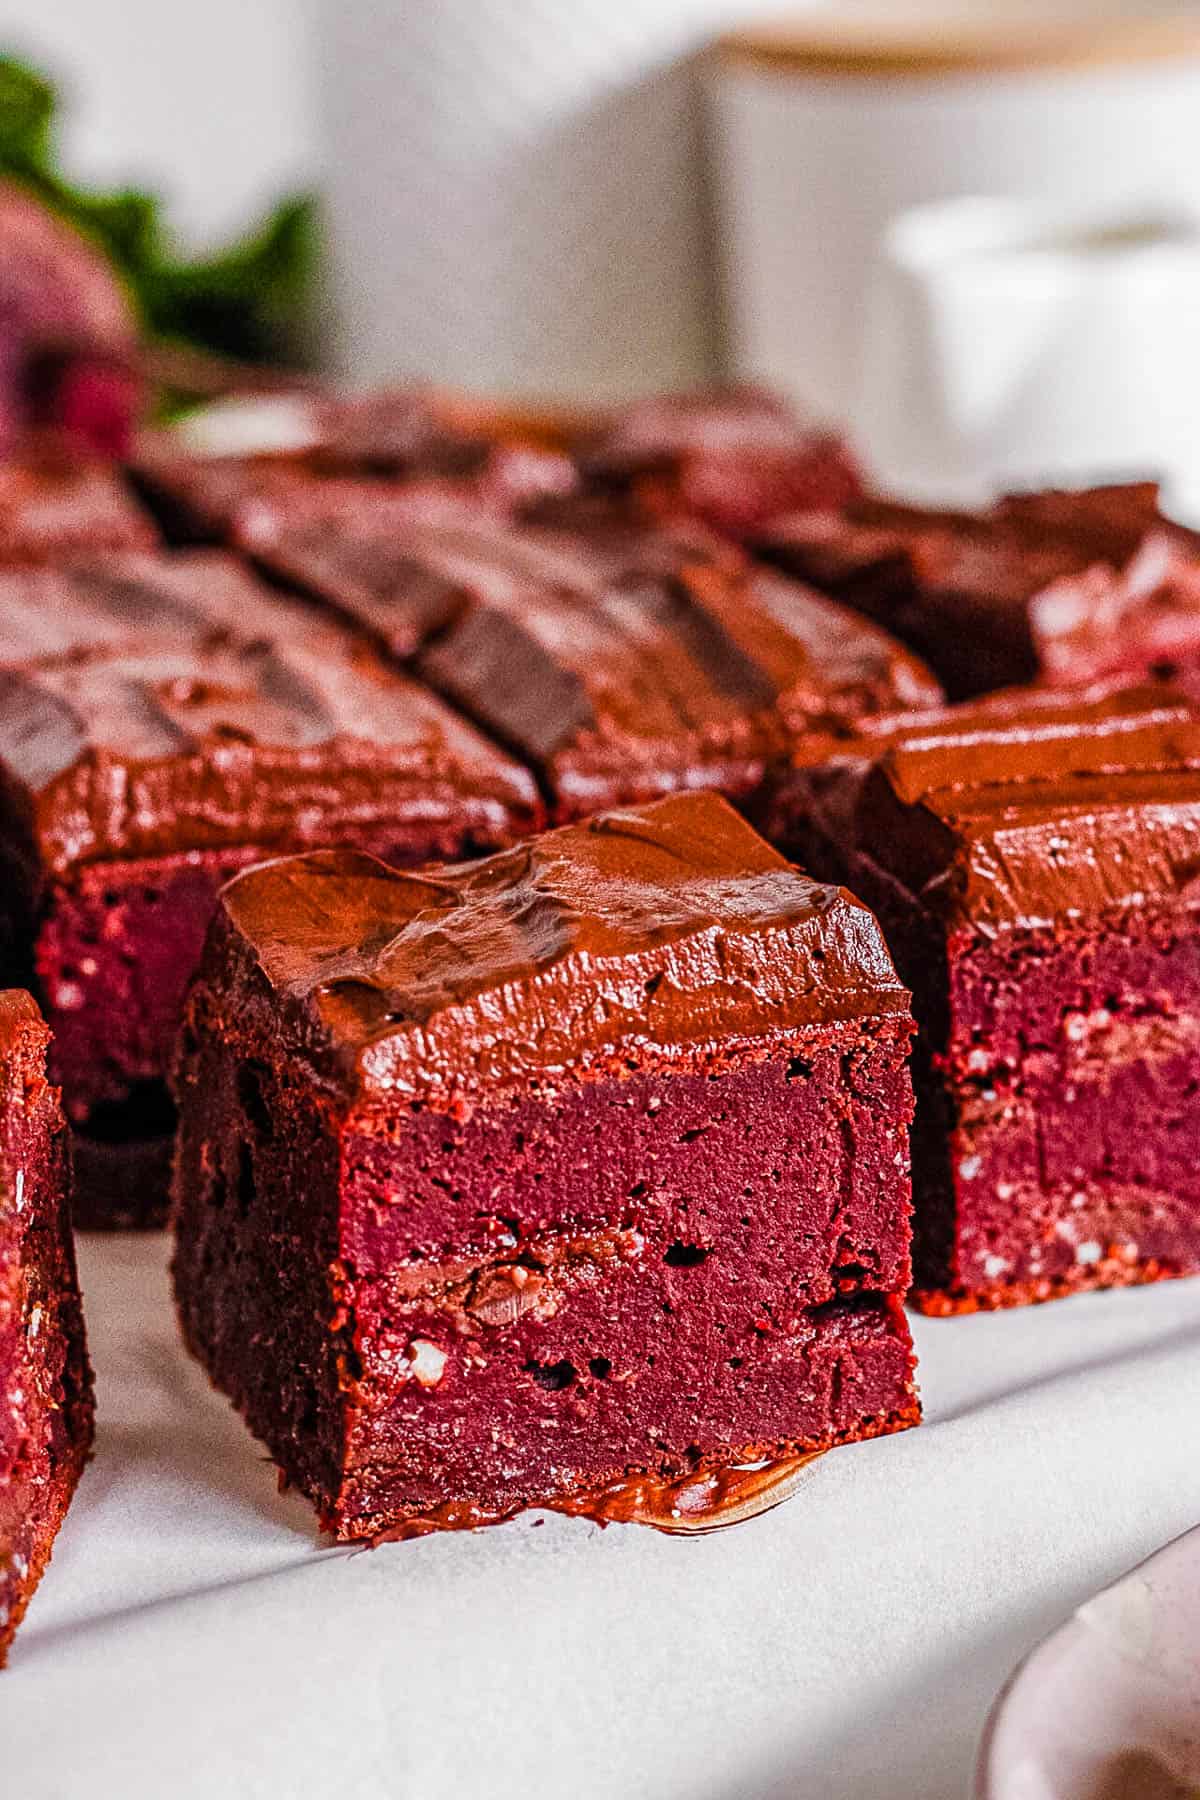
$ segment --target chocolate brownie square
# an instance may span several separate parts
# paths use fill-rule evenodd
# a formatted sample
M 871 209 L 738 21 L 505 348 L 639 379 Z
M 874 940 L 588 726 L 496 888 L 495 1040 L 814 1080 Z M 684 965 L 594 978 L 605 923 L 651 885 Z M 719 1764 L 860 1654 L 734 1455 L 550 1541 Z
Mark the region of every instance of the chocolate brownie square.
M 365 507 L 341 517 L 336 542 L 326 533 L 303 545 L 283 510 L 264 503 L 242 516 L 244 548 L 364 626 L 395 656 L 409 659 L 428 683 L 537 771 L 557 819 L 576 818 L 605 805 L 646 800 L 679 788 L 709 785 L 736 799 L 755 788 L 769 754 L 816 723 L 935 701 L 941 692 L 928 671 L 886 634 L 802 586 L 752 564 L 737 549 L 695 526 L 654 530 L 613 520 L 570 531 L 487 519 L 467 507 L 397 501 L 391 509 Z
M 148 513 L 142 512 L 116 470 L 109 464 L 81 459 L 54 448 L 43 448 L 0 461 L 0 565 L 57 561 L 78 552 L 147 548 L 158 540 Z
M 336 1535 L 349 1539 L 492 1521 L 531 1504 L 613 1516 L 717 1522 L 723 1468 L 786 1459 L 914 1423 L 919 1416 L 902 1294 L 909 1278 L 909 1006 L 872 917 L 855 901 L 792 870 L 717 796 L 697 793 L 599 816 L 472 865 L 403 875 L 359 853 L 327 852 L 261 865 L 225 888 L 185 1018 L 175 1085 L 181 1120 L 175 1175 L 175 1285 L 187 1342 Z
M 86 1223 L 159 1219 L 164 1185 L 148 1177 L 134 1145 L 162 1166 L 171 1120 L 163 1080 L 186 982 L 198 956 L 217 889 L 231 873 L 267 855 L 329 843 L 353 843 L 404 865 L 491 849 L 537 827 L 542 809 L 530 776 L 333 620 L 273 593 L 221 552 L 116 559 L 0 578 L 0 851 L 5 861 L 10 961 L 32 941 L 34 970 L 55 1034 L 53 1065 L 80 1141 L 80 1215 Z
M 839 513 L 828 511 L 778 519 L 755 539 L 766 559 L 885 625 L 929 662 L 956 700 L 1040 677 L 1048 632 L 1040 616 L 1038 598 L 1046 588 L 1101 565 L 1114 579 L 1151 540 L 1171 545 L 1179 556 L 1196 555 L 1200 539 L 1161 518 L 1153 484 L 1012 496 L 985 513 L 937 512 L 864 497 Z M 1137 665 L 1129 654 L 1127 666 L 1153 671 L 1153 646 Z
M 749 383 L 647 397 L 619 410 L 577 440 L 577 455 L 586 490 L 619 496 L 650 517 L 695 519 L 735 538 L 743 538 L 785 512 L 842 507 L 862 491 L 859 472 L 846 442 L 833 432 L 805 421 L 777 394 Z
M 29 993 L 8 989 L 0 993 L 0 1667 L 51 1553 L 53 1543 L 89 1454 L 93 1430 L 93 1400 L 69 1211 L 69 1157 L 66 1127 L 57 1092 L 46 1079 L 48 1031 Z
M 1098 687 L 1078 695 L 1045 690 L 1006 696 L 879 728 L 808 768 L 799 757 L 780 777 L 763 823 L 827 878 L 842 879 L 878 913 L 901 974 L 912 988 L 920 1032 L 913 1058 L 918 1112 L 913 1136 L 917 1303 L 934 1312 L 994 1307 L 1200 1270 L 1200 1045 L 1196 1025 L 1200 978 L 1200 723 L 1190 702 L 1166 689 Z
M 456 401 L 423 389 L 385 390 L 351 398 L 309 394 L 264 399 L 248 396 L 214 410 L 183 432 L 144 432 L 131 462 L 131 476 L 172 542 L 225 543 L 236 537 L 240 510 L 260 499 L 288 508 L 292 529 L 313 532 L 325 507 L 336 515 L 357 497 L 359 511 L 418 485 L 434 495 L 452 495 L 486 510 L 507 510 L 574 490 L 579 482 L 576 467 L 548 423 Z

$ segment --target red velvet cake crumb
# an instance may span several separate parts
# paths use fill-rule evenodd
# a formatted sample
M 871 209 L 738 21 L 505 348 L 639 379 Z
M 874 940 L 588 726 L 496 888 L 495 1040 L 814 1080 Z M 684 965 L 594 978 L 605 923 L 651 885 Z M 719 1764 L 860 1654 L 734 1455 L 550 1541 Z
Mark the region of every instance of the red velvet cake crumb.
M 67 1133 L 56 1090 L 47 1083 L 45 1068 L 49 1034 L 29 994 L 11 989 L 0 993 L 0 1666 L 43 1570 L 91 1446 L 93 1423 L 92 1383 L 86 1348 L 69 1213 Z
M 613 1518 L 666 1515 L 744 1486 L 706 1480 L 721 1468 L 787 1459 L 917 1422 L 911 1343 L 900 1300 L 909 1278 L 909 1007 L 870 913 L 792 870 L 717 797 L 699 794 L 596 817 L 478 863 L 405 876 L 357 853 L 319 853 L 250 869 L 225 889 L 186 1013 L 176 1084 L 181 1121 L 175 1177 L 175 1286 L 187 1342 L 338 1537 L 374 1537 L 488 1522 L 533 1504 Z
M 879 727 L 823 763 L 797 760 L 777 777 L 762 820 L 775 837 L 830 878 L 843 879 L 875 909 L 913 995 L 920 1031 L 914 1058 L 917 1114 L 913 1132 L 916 1302 L 932 1313 L 1011 1305 L 1077 1291 L 1200 1272 L 1200 954 L 1196 886 L 1200 857 L 1200 729 L 1191 702 L 1165 688 L 1098 688 L 1078 694 L 1034 689 Z

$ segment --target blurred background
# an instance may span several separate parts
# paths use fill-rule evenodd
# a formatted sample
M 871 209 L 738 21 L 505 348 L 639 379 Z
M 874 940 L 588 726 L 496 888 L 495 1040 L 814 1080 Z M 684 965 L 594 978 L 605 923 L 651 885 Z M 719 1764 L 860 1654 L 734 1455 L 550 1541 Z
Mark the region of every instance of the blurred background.
M 816 414 L 847 424 L 872 464 L 916 492 L 968 492 L 1012 475 L 1153 464 L 1200 487 L 1189 444 L 1200 362 L 1191 345 L 1200 289 L 1194 220 L 1200 213 L 1200 11 L 1157 4 L 816 4 L 780 12 L 755 0 L 214 0 L 195 10 L 138 0 L 10 0 L 4 49 L 54 85 L 53 167 L 70 190 L 132 190 L 158 199 L 152 234 L 123 218 L 124 243 L 155 237 L 148 317 L 156 335 L 252 358 L 305 358 L 357 382 L 408 375 L 503 393 L 599 401 L 741 373 L 767 378 Z

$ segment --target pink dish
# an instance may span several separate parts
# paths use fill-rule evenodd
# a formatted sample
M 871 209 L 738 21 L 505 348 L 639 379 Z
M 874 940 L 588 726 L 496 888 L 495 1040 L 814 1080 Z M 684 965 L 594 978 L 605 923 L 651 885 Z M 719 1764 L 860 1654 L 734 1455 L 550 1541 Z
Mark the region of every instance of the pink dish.
M 996 1702 L 982 1740 L 974 1790 L 976 1800 L 1194 1800 L 1200 1793 L 1200 1531 L 1199 1527 L 1171 1543 L 1084 1605 L 1022 1663 Z

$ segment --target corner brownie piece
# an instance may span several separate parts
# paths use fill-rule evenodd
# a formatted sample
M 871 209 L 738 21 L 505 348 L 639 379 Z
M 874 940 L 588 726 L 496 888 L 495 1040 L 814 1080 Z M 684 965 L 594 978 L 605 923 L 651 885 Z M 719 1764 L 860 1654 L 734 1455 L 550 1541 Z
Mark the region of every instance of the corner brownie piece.
M 148 548 L 158 540 L 149 516 L 143 513 L 113 466 L 76 457 L 54 447 L 37 449 L 0 461 L 0 564 L 39 563 L 60 560 L 74 553 Z
M 1165 532 L 1150 533 L 1138 553 L 1125 566 L 1097 563 L 1078 574 L 1062 577 L 1034 596 L 1030 604 L 1030 620 L 1043 681 L 1072 687 L 1103 678 L 1151 673 L 1200 697 L 1200 551 Z
M 912 988 L 920 1032 L 913 1061 L 918 1107 L 913 1137 L 917 1303 L 933 1313 L 1010 1305 L 1072 1292 L 1200 1271 L 1200 922 L 1195 877 L 1200 864 L 1200 724 L 1190 703 L 1167 690 L 1098 688 L 1078 695 L 1036 690 L 890 724 L 807 770 L 798 758 L 780 781 L 766 821 L 784 846 L 807 855 L 821 874 L 846 881 L 880 916 L 899 970 Z
M 46 1080 L 46 1057 L 49 1033 L 28 992 L 0 991 L 0 1667 L 51 1553 L 52 1546 L 89 1453 L 93 1431 L 92 1377 L 88 1362 L 69 1211 L 69 1164 L 67 1132 L 57 1092 Z
M 743 384 L 650 396 L 620 409 L 578 440 L 577 456 L 586 489 L 621 497 L 651 517 L 695 519 L 740 539 L 784 512 L 841 507 L 861 492 L 861 478 L 846 442 L 834 433 L 805 421 L 779 396 L 757 385 Z
M 176 1080 L 180 1125 L 175 1180 L 175 1284 L 187 1342 L 339 1538 L 495 1521 L 527 1505 L 613 1512 L 614 1492 L 826 1447 L 917 1422 L 911 1343 L 900 1299 L 909 1277 L 909 1007 L 873 919 L 857 902 L 794 871 L 717 797 L 698 793 L 595 817 L 474 865 L 401 875 L 358 853 L 319 853 L 251 869 L 225 888 L 186 1015 Z
M 333 620 L 269 591 L 222 552 L 130 557 L 0 577 L 0 852 L 7 870 L 5 915 L 11 964 L 32 941 L 34 968 L 55 1033 L 53 1063 L 71 1120 L 80 1131 L 80 1216 L 85 1223 L 155 1222 L 161 1215 L 171 1114 L 163 1083 L 186 982 L 199 954 L 218 886 L 234 871 L 266 856 L 320 844 L 353 843 L 404 865 L 495 848 L 538 826 L 541 808 L 530 776 Z
M 302 545 L 284 509 L 263 502 L 242 515 L 242 547 L 369 629 L 394 656 L 411 659 L 422 678 L 537 771 L 557 819 L 575 818 L 606 805 L 646 800 L 680 788 L 709 785 L 736 799 L 753 790 L 770 755 L 815 724 L 903 706 L 931 705 L 941 693 L 928 671 L 886 634 L 799 585 L 752 564 L 736 549 L 695 526 L 656 530 L 608 519 L 573 531 L 517 525 L 445 504 L 363 508 L 342 514 L 336 539 Z
M 1115 576 L 1152 540 L 1170 545 L 1178 556 L 1196 556 L 1200 539 L 1160 517 L 1154 484 L 1139 483 L 1091 490 L 1010 496 L 983 513 L 933 511 L 865 497 L 836 512 L 829 510 L 780 518 L 755 537 L 756 548 L 767 560 L 885 625 L 931 664 L 955 700 L 1030 681 L 1042 674 L 1047 635 L 1039 615 L 1039 595 L 1050 586 L 1101 564 Z M 1137 661 L 1127 643 L 1127 666 L 1151 674 L 1155 665 L 1153 645 Z

